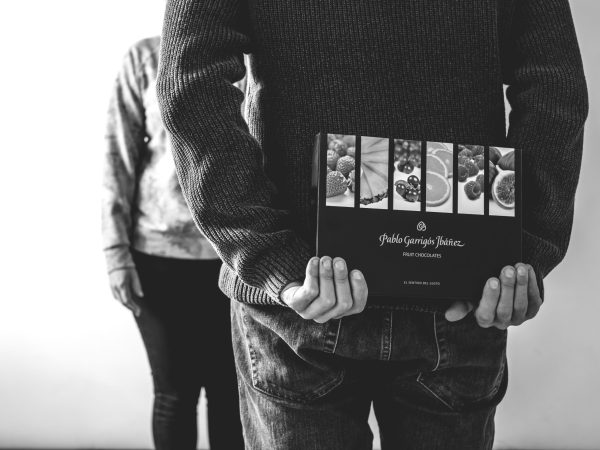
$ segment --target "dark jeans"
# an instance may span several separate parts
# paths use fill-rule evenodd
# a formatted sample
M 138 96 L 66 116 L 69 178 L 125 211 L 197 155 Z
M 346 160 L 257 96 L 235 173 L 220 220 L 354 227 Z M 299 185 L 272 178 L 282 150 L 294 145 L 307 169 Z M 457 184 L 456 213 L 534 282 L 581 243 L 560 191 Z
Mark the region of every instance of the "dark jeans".
M 506 331 L 479 328 L 472 314 L 457 323 L 447 323 L 442 313 L 407 311 L 384 309 L 368 309 L 361 314 L 322 324 L 303 320 L 292 311 L 278 307 L 247 305 L 233 302 L 232 321 L 236 365 L 238 373 L 242 416 L 247 449 L 292 450 L 336 450 L 371 449 L 373 436 L 367 422 L 372 404 L 378 421 L 383 449 L 462 450 L 492 449 L 495 408 L 504 395 L 507 382 L 506 357 Z
M 201 388 L 205 388 L 208 404 L 208 418 L 209 438 L 211 449 L 243 449 L 243 442 L 240 418 L 236 376 L 232 353 L 229 299 L 221 293 L 217 285 L 220 260 L 186 260 L 158 257 L 135 252 L 134 258 L 145 296 L 141 301 L 142 312 L 137 321 L 146 349 L 151 368 L 154 385 L 153 434 L 157 450 L 196 450 L 197 438 L 197 404 Z

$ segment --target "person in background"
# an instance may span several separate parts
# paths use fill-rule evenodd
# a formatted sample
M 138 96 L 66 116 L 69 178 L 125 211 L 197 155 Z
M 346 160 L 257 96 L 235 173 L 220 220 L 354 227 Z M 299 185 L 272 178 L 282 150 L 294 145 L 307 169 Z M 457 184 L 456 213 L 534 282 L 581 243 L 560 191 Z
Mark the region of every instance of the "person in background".
M 493 448 L 495 410 L 507 390 L 506 330 L 535 317 L 543 301 L 543 278 L 562 260 L 568 247 L 588 103 L 586 83 L 568 0 L 438 1 L 389 1 L 331 0 L 308 1 L 168 0 L 165 18 L 160 73 L 157 85 L 162 116 L 174 139 L 174 154 L 183 191 L 201 230 L 208 236 L 224 261 L 219 285 L 232 299 L 234 345 L 247 449 L 263 450 L 320 449 L 372 449 L 372 435 L 367 421 L 372 404 L 377 417 L 384 449 L 480 450 Z M 423 301 L 405 302 L 368 296 L 368 284 L 359 267 L 349 267 L 339 254 L 314 258 L 314 232 L 311 215 L 311 153 L 313 136 L 319 131 L 367 136 L 409 137 L 422 140 L 489 144 L 523 149 L 523 261 L 490 274 L 476 303 L 440 304 Z M 230 83 L 244 77 L 243 54 L 249 54 L 247 123 L 238 110 L 243 97 Z M 506 131 L 504 84 L 512 110 Z M 469 274 L 448 267 L 459 280 L 469 283 Z
M 154 401 L 152 425 L 155 446 L 159 450 L 196 450 L 197 438 L 197 407 L 200 391 L 204 387 L 208 403 L 208 426 L 211 449 L 241 450 L 243 443 L 229 318 L 230 300 L 220 292 L 217 283 L 221 261 L 210 243 L 195 226 L 180 189 L 171 152 L 169 139 L 160 117 L 156 94 L 156 84 L 160 38 L 154 37 L 137 42 L 127 53 L 113 88 L 109 109 L 103 175 L 102 226 L 104 251 L 113 296 L 133 312 L 147 352 L 154 384 Z

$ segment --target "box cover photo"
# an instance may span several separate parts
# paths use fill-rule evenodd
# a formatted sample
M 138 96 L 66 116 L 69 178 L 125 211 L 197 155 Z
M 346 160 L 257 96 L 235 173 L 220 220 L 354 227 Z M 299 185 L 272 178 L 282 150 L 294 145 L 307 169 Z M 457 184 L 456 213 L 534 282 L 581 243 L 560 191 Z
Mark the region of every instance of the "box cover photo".
M 313 165 L 313 191 L 315 227 L 315 255 L 345 258 L 350 267 L 362 270 L 369 284 L 369 296 L 416 300 L 478 300 L 486 280 L 499 274 L 502 267 L 521 261 L 521 152 L 516 149 L 457 143 L 325 133 L 319 133 L 315 138 Z

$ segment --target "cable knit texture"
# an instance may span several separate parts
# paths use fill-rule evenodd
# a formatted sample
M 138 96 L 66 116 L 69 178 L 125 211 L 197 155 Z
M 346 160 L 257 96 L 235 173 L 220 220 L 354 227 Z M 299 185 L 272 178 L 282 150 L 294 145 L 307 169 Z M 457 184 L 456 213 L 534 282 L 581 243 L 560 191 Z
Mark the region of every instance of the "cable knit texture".
M 572 225 L 574 199 L 581 162 L 583 127 L 588 111 L 587 90 L 568 0 L 440 0 L 366 1 L 352 0 L 169 0 L 164 25 L 158 91 L 163 119 L 172 136 L 179 179 L 196 224 L 216 248 L 224 262 L 219 285 L 229 297 L 249 303 L 280 304 L 279 293 L 288 282 L 303 279 L 306 262 L 313 253 L 313 232 L 310 227 L 310 185 L 312 138 L 318 131 L 515 147 L 523 149 L 524 181 L 524 261 L 534 265 L 542 288 L 542 280 L 565 256 Z M 250 54 L 246 122 L 238 110 L 244 95 L 231 84 L 245 76 L 243 54 Z M 507 133 L 505 122 L 504 83 L 512 109 Z

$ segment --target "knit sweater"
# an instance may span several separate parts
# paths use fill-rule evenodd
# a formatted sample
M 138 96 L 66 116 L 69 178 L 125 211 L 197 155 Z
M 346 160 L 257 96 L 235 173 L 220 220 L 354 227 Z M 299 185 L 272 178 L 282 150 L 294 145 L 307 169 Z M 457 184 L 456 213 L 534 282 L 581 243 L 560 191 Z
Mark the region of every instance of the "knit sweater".
M 164 122 L 172 135 L 177 172 L 195 221 L 224 261 L 219 285 L 230 298 L 250 303 L 281 304 L 280 293 L 289 282 L 303 279 L 307 261 L 314 253 L 310 203 L 311 141 L 318 131 L 376 136 L 388 136 L 443 142 L 476 143 L 523 149 L 523 262 L 532 264 L 540 282 L 565 256 L 572 226 L 574 199 L 581 164 L 583 129 L 588 109 L 586 84 L 568 0 L 441 0 L 437 1 L 281 0 L 169 0 L 166 12 L 158 84 L 159 101 Z M 246 73 L 242 54 L 250 55 L 246 122 L 238 110 L 244 96 L 232 85 Z M 512 110 L 507 130 L 505 121 L 504 84 Z

